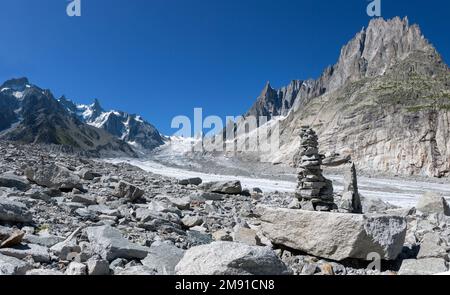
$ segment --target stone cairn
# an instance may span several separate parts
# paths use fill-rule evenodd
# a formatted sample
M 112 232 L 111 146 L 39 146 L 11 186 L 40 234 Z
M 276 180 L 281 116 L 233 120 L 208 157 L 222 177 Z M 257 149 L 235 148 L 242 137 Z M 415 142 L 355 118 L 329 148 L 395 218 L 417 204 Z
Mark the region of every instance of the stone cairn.
M 296 196 L 299 200 L 301 208 L 305 210 L 318 211 L 331 211 L 337 207 L 334 203 L 332 182 L 324 177 L 323 178 L 321 166 L 324 156 L 318 153 L 318 138 L 314 130 L 307 126 L 302 126 L 300 135 L 301 137 L 301 143 L 298 167 L 299 167 L 298 174 L 298 187 L 296 192 Z

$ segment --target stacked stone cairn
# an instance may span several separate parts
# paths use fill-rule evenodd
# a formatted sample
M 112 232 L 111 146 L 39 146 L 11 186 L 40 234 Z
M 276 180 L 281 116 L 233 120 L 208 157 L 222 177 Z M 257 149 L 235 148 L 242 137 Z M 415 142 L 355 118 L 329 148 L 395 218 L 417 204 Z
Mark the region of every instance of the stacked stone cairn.
M 337 208 L 334 203 L 332 182 L 324 177 L 323 178 L 321 166 L 324 156 L 318 153 L 318 138 L 314 130 L 307 126 L 302 126 L 300 135 L 301 141 L 298 168 L 298 187 L 296 192 L 296 196 L 299 200 L 301 209 L 313 211 L 330 211 Z

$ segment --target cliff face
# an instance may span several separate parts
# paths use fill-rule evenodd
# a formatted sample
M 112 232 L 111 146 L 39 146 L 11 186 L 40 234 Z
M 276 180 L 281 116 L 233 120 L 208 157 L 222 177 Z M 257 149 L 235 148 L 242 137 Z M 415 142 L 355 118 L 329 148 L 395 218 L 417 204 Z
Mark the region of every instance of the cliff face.
M 280 90 L 271 90 L 272 100 L 266 100 L 259 98 L 248 114 L 260 114 L 264 110 L 270 110 L 266 101 L 271 101 L 272 115 L 287 115 L 286 119 L 280 121 L 281 139 L 281 149 L 261 156 L 263 160 L 291 163 L 298 148 L 298 138 L 300 126 L 307 124 L 315 128 L 319 136 L 321 152 L 349 154 L 362 170 L 409 175 L 445 176 L 450 174 L 450 125 L 449 121 L 450 99 L 450 72 L 448 67 L 434 48 L 423 36 L 418 26 L 414 25 L 410 26 L 407 19 L 395 18 L 391 20 L 375 19 L 342 48 L 338 63 L 326 69 L 319 79 L 302 82 L 296 88 L 292 84 Z M 286 97 L 284 89 L 295 89 Z M 273 93 L 284 93 L 275 97 Z M 284 103 L 287 98 L 289 104 Z

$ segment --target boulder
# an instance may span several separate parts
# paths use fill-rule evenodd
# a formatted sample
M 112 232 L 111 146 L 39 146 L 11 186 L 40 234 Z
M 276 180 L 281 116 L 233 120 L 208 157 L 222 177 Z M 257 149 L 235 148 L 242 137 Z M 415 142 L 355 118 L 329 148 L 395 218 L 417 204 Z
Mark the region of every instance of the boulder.
M 95 196 L 85 195 L 78 194 L 74 194 L 72 197 L 72 202 L 79 203 L 87 206 L 92 205 L 96 205 L 97 203 Z
M 94 172 L 91 170 L 87 168 L 84 168 L 80 170 L 76 173 L 84 180 L 92 181 L 93 179 L 97 177 L 101 177 L 101 174 Z
M 109 263 L 106 260 L 93 257 L 87 261 L 87 266 L 88 274 L 91 275 L 109 275 L 110 273 Z
M 35 262 L 47 263 L 51 261 L 50 255 L 47 248 L 42 246 L 31 244 L 24 245 L 19 245 L 9 248 L 0 248 L 0 254 L 6 255 L 20 259 L 23 259 L 28 256 L 31 256 Z
M 225 182 L 214 182 L 204 183 L 201 188 L 208 192 L 223 194 L 230 194 L 235 195 L 240 194 L 242 193 L 242 189 L 241 182 L 239 181 L 229 181 Z
M 190 248 L 175 268 L 176 274 L 181 275 L 281 275 L 290 274 L 287 268 L 284 264 L 270 248 L 254 246 L 249 246 L 244 244 L 231 242 L 213 242 L 213 243 Z
M 423 259 L 411 259 L 403 260 L 400 269 L 398 273 L 400 275 L 431 275 L 445 272 L 449 269 L 446 265 L 446 261 L 442 258 L 427 258 Z
M 71 262 L 68 266 L 65 273 L 67 275 L 87 275 L 87 266 L 81 263 L 77 262 Z
M 215 241 L 232 241 L 233 239 L 229 232 L 226 230 L 224 228 L 213 233 L 212 236 Z
M 261 242 L 255 230 L 249 228 L 243 227 L 239 227 L 234 231 L 233 236 L 234 241 L 246 244 L 252 246 L 256 246 L 261 245 Z
M 14 175 L 16 174 L 10 173 L 5 173 L 1 175 L 0 176 L 0 187 L 16 188 L 18 190 L 22 191 L 26 191 L 30 189 L 30 184 L 28 180 L 24 178 Z
M 203 219 L 201 217 L 197 216 L 186 216 L 181 220 L 184 226 L 189 228 L 200 225 L 203 223 Z
M 132 243 L 122 236 L 122 235 L 118 230 L 107 225 L 105 226 L 95 226 L 86 228 L 86 233 L 94 252 L 99 254 L 104 259 L 110 262 L 117 258 L 132 259 L 144 259 L 147 255 L 149 251 L 149 248 Z
M 67 239 L 54 245 L 49 249 L 58 257 L 63 260 L 66 260 L 69 254 L 74 253 L 80 253 L 81 249 L 79 245 L 78 246 L 75 239 Z
M 263 234 L 270 239 L 273 244 L 286 246 L 316 256 L 339 261 L 349 258 L 368 260 L 368 255 L 373 252 L 378 253 L 384 260 L 395 260 L 402 249 L 405 240 L 407 224 L 405 218 L 397 216 L 381 215 L 369 215 L 336 213 L 283 209 L 274 209 L 266 208 L 261 218 Z
M 28 223 L 32 221 L 32 215 L 29 211 L 26 205 L 20 202 L 12 201 L 5 198 L 0 198 L 0 222 L 9 222 Z
M 447 246 L 444 240 L 440 237 L 439 233 L 433 232 L 430 233 L 426 233 L 423 238 L 421 243 L 419 251 L 417 255 L 417 259 L 428 258 L 443 258 L 447 256 Z
M 183 257 L 185 251 L 173 245 L 158 241 L 153 243 L 150 247 L 149 252 L 146 258 L 140 261 L 142 264 L 149 269 L 153 270 L 159 275 L 175 275 L 175 267 Z
M 197 177 L 195 178 L 189 178 L 181 180 L 179 182 L 180 185 L 195 185 L 197 186 L 201 184 L 202 183 L 202 179 Z
M 191 201 L 189 197 L 176 198 L 174 197 L 166 197 L 165 199 L 173 206 L 179 209 L 180 210 L 188 210 L 190 207 L 190 203 Z
M 139 198 L 143 196 L 145 192 L 139 188 L 134 185 L 124 181 L 120 181 L 116 187 L 116 188 L 113 195 L 119 198 L 125 198 L 132 202 Z
M 441 213 L 445 215 L 450 216 L 450 209 L 449 205 L 445 199 L 441 196 L 437 194 L 433 193 L 427 192 L 419 199 L 416 208 L 419 211 L 426 214 Z
M 28 180 L 41 186 L 63 190 L 71 190 L 75 188 L 82 189 L 81 178 L 66 168 L 53 163 L 49 164 L 36 166 L 25 170 L 25 174 Z
M 0 275 L 25 275 L 26 272 L 31 269 L 31 265 L 17 258 L 0 254 Z

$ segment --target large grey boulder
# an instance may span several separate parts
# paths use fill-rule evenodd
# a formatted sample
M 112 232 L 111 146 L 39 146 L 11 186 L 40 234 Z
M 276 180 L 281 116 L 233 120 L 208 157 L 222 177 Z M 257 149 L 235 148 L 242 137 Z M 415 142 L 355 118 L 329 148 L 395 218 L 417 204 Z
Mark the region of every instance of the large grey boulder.
M 242 193 L 242 189 L 241 182 L 239 181 L 229 181 L 225 182 L 211 182 L 205 183 L 201 185 L 202 189 L 208 192 L 223 194 L 234 194 L 232 195 L 240 194 Z
M 193 178 L 190 178 L 179 180 L 179 184 L 182 185 L 193 185 L 197 186 L 201 184 L 202 183 L 202 179 L 197 177 Z
M 5 173 L 1 175 L 0 176 L 0 187 L 16 188 L 16 189 L 21 191 L 25 191 L 29 190 L 31 186 L 30 185 L 28 180 L 24 178 L 17 176 L 12 173 Z
M 32 182 L 44 187 L 53 188 L 64 190 L 70 190 L 76 188 L 80 189 L 82 186 L 80 177 L 72 172 L 68 169 L 64 167 L 58 165 L 54 163 L 43 165 L 38 165 L 31 168 L 26 168 L 25 173 L 26 177 Z
M 445 215 L 450 216 L 450 209 L 449 205 L 445 199 L 441 196 L 437 194 L 433 193 L 427 192 L 419 199 L 417 205 L 416 204 L 416 209 L 426 214 L 441 213 Z
M 443 258 L 426 258 L 424 259 L 411 259 L 403 260 L 402 264 L 398 273 L 400 275 L 431 275 L 446 272 L 448 269 L 446 262 Z
M 117 258 L 134 259 L 144 259 L 147 255 L 149 251 L 149 248 L 132 243 L 122 236 L 122 234 L 118 230 L 108 226 L 99 226 L 89 227 L 85 230 L 94 252 L 99 254 L 104 259 L 110 262 Z
M 282 245 L 320 257 L 339 261 L 349 258 L 368 260 L 368 255 L 374 252 L 379 254 L 384 260 L 395 260 L 401 251 L 405 240 L 407 224 L 404 218 L 398 216 L 380 215 L 369 215 L 334 213 L 284 209 L 274 209 L 266 208 L 261 218 L 263 234 L 270 239 L 273 244 Z
M 5 198 L 0 198 L 0 222 L 12 222 L 27 223 L 32 221 L 32 214 L 28 210 L 27 206 L 23 203 L 9 200 Z
M 144 191 L 134 185 L 124 181 L 120 181 L 116 188 L 113 195 L 119 198 L 125 198 L 130 201 L 134 201 L 144 195 Z
M 47 263 L 51 261 L 51 258 L 47 247 L 31 244 L 24 245 L 20 245 L 9 248 L 0 248 L 0 254 L 1 254 L 13 257 L 20 259 L 24 259 L 28 256 L 32 257 L 34 261 L 38 262 Z
M 146 258 L 141 261 L 144 266 L 155 271 L 159 275 L 175 275 L 175 267 L 183 257 L 185 251 L 173 245 L 158 241 L 153 243 L 150 247 L 149 252 Z
M 174 269 L 178 275 L 279 275 L 290 274 L 287 268 L 284 264 L 270 248 L 254 246 L 249 246 L 244 244 L 231 242 L 214 242 L 207 245 L 203 245 L 191 248 L 187 251 L 183 258 Z
M 0 275 L 25 275 L 27 271 L 31 269 L 31 265 L 19 259 L 1 254 L 0 255 Z
M 109 275 L 110 273 L 110 269 L 108 261 L 107 261 L 103 259 L 99 259 L 96 257 L 92 257 L 86 262 L 89 276 L 90 275 L 97 275 L 95 276 L 102 275 Z

